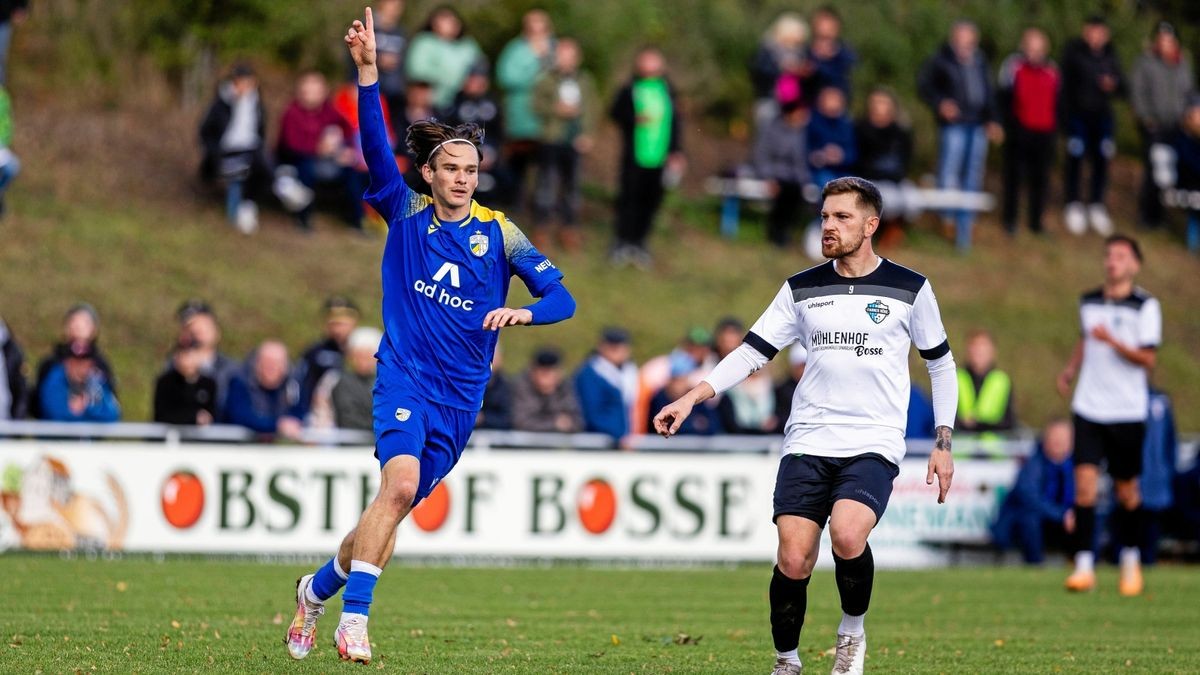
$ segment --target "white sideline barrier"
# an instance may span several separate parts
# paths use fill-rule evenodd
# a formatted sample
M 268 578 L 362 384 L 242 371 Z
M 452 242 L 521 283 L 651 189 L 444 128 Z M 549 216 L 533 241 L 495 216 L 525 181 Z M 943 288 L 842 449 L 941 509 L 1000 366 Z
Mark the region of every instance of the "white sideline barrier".
M 0 549 L 106 549 L 135 552 L 283 554 L 329 554 L 376 491 L 378 465 L 366 447 L 334 452 L 308 447 L 193 445 L 166 452 L 163 444 L 0 441 Z M 653 454 L 610 452 L 572 453 L 538 451 L 467 451 L 459 465 L 399 529 L 398 556 L 494 557 L 666 561 L 773 561 L 776 533 L 771 521 L 772 492 L 779 459 L 773 454 Z M 984 543 L 988 524 L 1017 467 L 1015 459 L 959 461 L 948 504 L 937 506 L 935 488 L 924 485 L 925 460 L 905 460 L 886 515 L 871 539 L 878 565 L 893 568 L 954 563 L 958 549 Z M 831 564 L 827 539 L 820 564 Z

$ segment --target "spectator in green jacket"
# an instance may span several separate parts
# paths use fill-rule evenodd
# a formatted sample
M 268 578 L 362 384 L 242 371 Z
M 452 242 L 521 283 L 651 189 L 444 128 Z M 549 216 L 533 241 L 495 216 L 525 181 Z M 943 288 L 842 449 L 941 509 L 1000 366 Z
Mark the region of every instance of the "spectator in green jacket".
M 956 428 L 971 433 L 1004 432 L 1013 430 L 1016 425 L 1014 411 L 1011 379 L 1008 374 L 996 368 L 996 347 L 992 336 L 987 330 L 975 330 L 969 334 L 966 343 L 966 365 L 958 369 L 959 395 Z
M 559 235 L 563 248 L 576 251 L 583 242 L 577 224 L 579 201 L 579 157 L 591 150 L 596 120 L 597 96 L 595 83 L 589 74 L 580 70 L 581 50 L 578 42 L 570 38 L 558 40 L 555 49 L 555 65 L 538 79 L 533 96 L 533 108 L 543 121 L 538 160 L 538 173 L 534 222 L 538 235 L 556 216 L 560 224 Z
M 414 37 L 406 61 L 407 76 L 410 82 L 417 80 L 431 83 L 433 90 L 435 108 L 440 110 L 449 106 L 460 89 L 472 65 L 482 58 L 482 53 L 476 41 L 466 33 L 465 23 L 452 6 L 444 5 L 433 10 L 423 31 Z
M 496 82 L 504 92 L 505 160 L 513 182 L 513 201 L 518 206 L 524 206 L 525 195 L 524 188 L 529 170 L 534 166 L 538 156 L 538 142 L 542 134 L 543 121 L 534 108 L 533 100 L 535 87 L 540 75 L 553 66 L 555 56 L 553 26 L 549 15 L 543 9 L 532 9 L 522 17 L 522 33 L 507 43 L 499 56 L 496 67 Z

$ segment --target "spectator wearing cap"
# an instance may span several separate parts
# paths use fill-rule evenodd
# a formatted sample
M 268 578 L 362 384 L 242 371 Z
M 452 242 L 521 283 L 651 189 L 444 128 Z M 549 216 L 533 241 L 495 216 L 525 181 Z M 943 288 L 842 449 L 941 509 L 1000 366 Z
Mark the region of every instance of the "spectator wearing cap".
M 947 41 L 923 66 L 918 76 L 918 93 L 934 113 L 939 135 L 938 187 L 943 190 L 959 190 L 975 192 L 982 189 L 988 146 L 988 136 L 998 141 L 1003 132 L 995 120 L 993 87 L 987 58 L 979 48 L 979 29 L 972 21 L 960 20 L 953 24 Z M 958 250 L 965 252 L 970 247 L 975 216 L 970 210 L 952 208 L 943 214 L 944 228 L 953 231 Z
M 54 368 L 62 364 L 65 358 L 71 353 L 72 345 L 82 342 L 90 345 L 91 360 L 96 368 L 104 375 L 104 379 L 111 390 L 116 391 L 115 377 L 108 361 L 98 347 L 99 317 L 94 307 L 86 303 L 79 303 L 69 308 L 63 317 L 61 341 L 55 344 L 50 353 L 39 362 L 36 370 L 35 387 L 30 393 L 29 411 L 31 416 L 37 418 L 45 418 L 41 406 L 42 398 L 39 393 L 41 388 Z
M 524 187 L 529 170 L 535 166 L 545 118 L 534 107 L 534 92 L 539 76 L 554 65 L 555 57 L 555 40 L 551 18 L 544 9 L 532 9 L 523 15 L 521 33 L 506 44 L 498 57 L 496 70 L 497 82 L 504 91 L 505 160 L 514 180 L 514 203 L 518 209 L 524 206 Z
M 326 371 L 317 384 L 313 394 L 307 425 L 314 428 L 339 428 L 369 431 L 373 429 L 373 392 L 376 376 L 377 361 L 376 356 L 383 333 L 375 327 L 357 327 L 348 337 L 343 367 Z
M 1062 103 L 1064 130 L 1067 139 L 1064 187 L 1065 197 L 1064 224 L 1072 234 L 1081 235 L 1086 232 L 1089 221 L 1098 232 L 1111 232 L 1112 224 L 1105 203 L 1109 163 L 1116 153 L 1113 100 L 1125 95 L 1127 86 L 1117 53 L 1111 42 L 1111 32 L 1103 15 L 1093 15 L 1085 21 L 1080 36 L 1068 42 L 1062 54 Z M 1083 165 L 1086 161 L 1090 166 L 1089 189 L 1086 198 L 1081 190 Z
M 263 197 L 269 184 L 271 171 L 266 158 L 265 110 L 260 97 L 256 74 L 247 64 L 238 64 L 233 67 L 228 77 L 219 84 L 216 94 L 200 126 L 199 134 L 203 152 L 201 175 L 205 181 L 220 181 L 226 189 L 226 215 L 229 222 L 244 233 L 252 233 L 257 227 L 257 201 Z
M 507 430 L 512 428 L 512 386 L 503 368 L 503 353 L 498 343 L 491 365 L 491 375 L 485 391 L 482 406 L 477 418 L 476 426 L 482 429 Z
M 486 60 L 481 59 L 471 67 L 460 91 L 446 112 L 446 122 L 455 125 L 470 123 L 476 124 L 484 130 L 484 137 L 480 146 L 479 185 L 476 190 L 475 199 L 480 202 L 489 200 L 498 191 L 498 162 L 503 135 L 501 108 L 493 94 Z
M 27 413 L 28 395 L 24 369 L 24 356 L 22 351 L 5 322 L 0 317 L 0 420 L 24 418 Z
M 807 350 L 797 342 L 789 348 L 788 357 L 788 369 L 785 377 L 776 385 L 775 394 L 775 409 L 776 423 L 775 433 L 783 433 L 789 418 L 791 414 L 795 392 L 806 368 Z
M 120 406 L 104 372 L 98 367 L 93 343 L 83 340 L 78 340 L 69 344 L 63 358 L 50 369 L 44 382 L 38 389 L 44 419 L 63 422 L 117 422 L 120 418 Z
M 1158 227 L 1163 223 L 1164 211 L 1153 175 L 1152 149 L 1156 146 L 1169 144 L 1187 105 L 1189 95 L 1196 90 L 1191 54 L 1183 48 L 1173 26 L 1165 21 L 1157 25 L 1151 37 L 1151 45 L 1135 62 L 1131 72 L 1131 101 L 1143 144 L 1143 175 L 1138 204 L 1139 224 L 1145 227 Z
M 1055 134 L 1059 121 L 1058 106 L 1061 77 L 1056 64 L 1049 58 L 1050 48 L 1049 38 L 1041 29 L 1030 27 L 1023 31 L 1019 51 L 1009 56 L 1001 65 L 997 87 L 1000 111 L 1005 123 L 1003 206 L 1001 218 L 1008 235 L 1015 235 L 1018 228 L 1018 205 L 1022 186 L 1026 190 L 1029 230 L 1037 234 L 1043 231 L 1042 218 L 1050 169 L 1054 159 L 1056 143 Z
M 513 385 L 512 397 L 513 409 L 513 429 L 522 431 L 575 433 L 583 430 L 583 419 L 579 404 L 571 385 L 565 379 L 561 362 L 561 354 L 556 348 L 542 347 L 534 354 L 529 368 Z
M 471 66 L 479 60 L 482 53 L 475 39 L 468 35 L 466 27 L 460 14 L 451 5 L 441 5 L 432 11 L 423 30 L 414 37 L 408 52 L 405 66 L 409 81 L 420 80 L 431 84 L 433 91 L 433 106 L 438 109 L 443 109 L 450 105 L 456 93 L 460 90 Z
M 255 350 L 243 371 L 232 379 L 225 406 L 224 419 L 229 423 L 243 426 L 264 437 L 298 440 L 306 410 L 301 398 L 299 382 L 291 375 L 286 345 L 276 340 L 266 340 Z
M 307 348 L 302 355 L 296 369 L 295 377 L 301 384 L 301 400 L 306 408 L 311 405 L 313 393 L 322 377 L 331 370 L 341 371 L 348 338 L 358 325 L 360 311 L 353 301 L 343 296 L 330 296 L 323 305 L 324 325 L 324 335 Z
M 686 352 L 676 350 L 669 355 L 669 378 L 665 386 L 658 391 L 650 401 L 650 409 L 660 410 L 687 393 L 694 386 L 692 377 L 697 369 L 697 362 Z M 684 422 L 676 433 L 684 435 L 714 435 L 722 432 L 721 423 L 715 408 L 705 403 L 695 407 L 692 413 Z
M 689 377 L 693 387 L 717 364 L 712 349 L 712 333 L 702 326 L 692 326 L 672 352 L 654 357 L 646 361 L 639 370 L 639 383 L 638 396 L 634 414 L 633 433 L 640 434 L 649 432 L 650 412 L 658 409 L 651 406 L 651 399 L 667 385 L 671 378 L 671 369 L 672 359 L 681 354 L 688 357 L 694 365 Z
M 199 299 L 186 300 L 178 309 L 176 315 L 179 331 L 177 346 L 192 349 L 198 363 L 199 373 L 203 376 L 212 378 L 216 386 L 214 405 L 214 413 L 217 421 L 221 421 L 230 380 L 240 371 L 241 365 L 237 360 L 221 352 L 219 348 L 222 337 L 221 329 L 216 314 L 209 304 Z M 168 362 L 168 369 L 172 366 Z
M 812 181 L 808 160 L 807 128 L 809 121 L 809 111 L 799 97 L 782 103 L 782 113 L 759 129 L 753 153 L 754 168 L 759 178 L 767 181 L 772 203 L 766 224 L 768 241 L 783 248 L 788 242 L 790 231 L 803 221 L 803 187 Z
M 194 345 L 179 345 L 174 348 L 168 369 L 158 377 L 155 384 L 153 414 L 155 422 L 180 425 L 207 425 L 215 422 L 217 384 L 214 378 L 201 372 L 201 354 Z
M 631 417 L 638 390 L 638 368 L 633 361 L 629 334 L 625 329 L 613 327 L 604 330 L 593 354 L 582 364 L 575 377 L 575 387 L 584 418 L 585 431 L 607 434 L 619 442 L 632 432 Z

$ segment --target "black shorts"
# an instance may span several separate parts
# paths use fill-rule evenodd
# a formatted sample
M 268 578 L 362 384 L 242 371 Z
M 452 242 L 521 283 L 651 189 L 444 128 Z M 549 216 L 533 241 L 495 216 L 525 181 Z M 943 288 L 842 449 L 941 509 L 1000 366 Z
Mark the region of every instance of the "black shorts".
M 787 454 L 780 462 L 774 493 L 774 520 L 783 515 L 793 515 L 810 519 L 823 528 L 828 520 L 835 502 L 841 499 L 850 499 L 866 505 L 874 511 L 878 523 L 886 508 L 899 467 L 874 452 L 857 456 L 842 458 Z
M 1139 477 L 1142 471 L 1143 446 L 1145 435 L 1145 424 L 1141 422 L 1131 422 L 1103 424 L 1086 419 L 1076 414 L 1073 418 L 1074 424 L 1074 449 L 1073 460 L 1075 465 L 1087 464 L 1098 465 L 1106 459 L 1108 472 L 1113 478 L 1123 480 Z

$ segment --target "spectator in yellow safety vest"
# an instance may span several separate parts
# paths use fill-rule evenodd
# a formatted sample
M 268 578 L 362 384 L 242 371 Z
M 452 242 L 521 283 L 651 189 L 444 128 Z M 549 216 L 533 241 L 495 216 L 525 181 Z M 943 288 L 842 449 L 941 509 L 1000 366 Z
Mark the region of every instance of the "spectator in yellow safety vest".
M 992 336 L 987 330 L 977 329 L 968 334 L 966 346 L 966 365 L 958 369 L 959 394 L 956 429 L 971 433 L 1001 432 L 1014 430 L 1016 423 L 1013 403 L 1012 384 L 1009 375 L 996 367 L 996 346 Z

